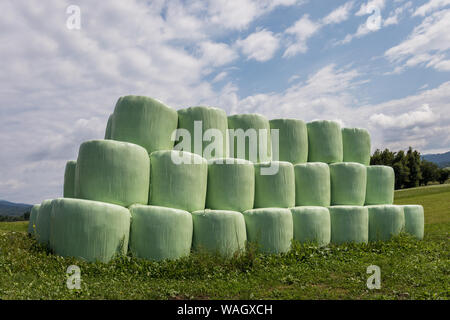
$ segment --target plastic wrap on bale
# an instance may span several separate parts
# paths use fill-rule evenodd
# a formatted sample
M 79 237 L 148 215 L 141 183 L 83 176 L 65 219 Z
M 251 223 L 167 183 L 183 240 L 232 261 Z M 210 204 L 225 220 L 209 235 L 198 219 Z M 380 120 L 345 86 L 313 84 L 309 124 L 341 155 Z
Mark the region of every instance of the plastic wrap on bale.
M 224 110 L 213 107 L 199 106 L 178 110 L 178 129 L 186 129 L 190 134 L 191 138 L 190 145 L 190 149 L 184 151 L 195 153 L 203 157 L 208 160 L 215 158 L 221 158 L 228 157 L 229 152 L 228 135 L 228 123 L 227 116 Z M 198 123 L 196 128 L 196 122 Z
M 151 153 L 151 175 L 149 204 L 156 206 L 161 206 L 184 210 L 190 212 L 205 209 L 208 167 L 207 160 L 197 154 L 181 151 L 169 150 L 171 151 L 159 151 Z
M 320 120 L 307 123 L 308 135 L 308 162 L 320 162 L 329 163 L 342 162 L 343 158 L 343 149 L 342 136 L 340 124 L 334 121 Z
M 113 114 L 111 114 L 108 118 L 107 125 L 105 130 L 105 134 L 104 139 L 107 140 L 111 139 L 112 133 L 111 135 L 112 128 Z
M 371 141 L 369 132 L 365 129 L 355 128 L 342 128 L 343 154 L 343 162 L 355 162 L 368 166 L 370 162 Z
M 271 130 L 274 129 L 278 129 L 279 143 L 278 150 L 279 154 L 277 160 L 290 162 L 293 164 L 304 163 L 308 161 L 308 140 L 307 127 L 305 121 L 294 119 L 274 119 L 269 121 Z M 272 147 L 277 142 L 272 141 Z M 272 149 L 272 155 L 274 158 L 274 149 Z
M 100 261 L 106 263 L 117 256 L 126 255 L 128 246 L 130 223 L 130 215 L 129 210 L 123 207 L 107 203 L 77 199 L 57 199 L 53 201 L 52 215 L 51 213 L 52 222 L 51 243 L 53 251 L 58 255 L 65 257 L 75 257 L 90 262 Z
M 330 179 L 330 170 L 328 164 L 318 162 L 312 163 L 298 164 L 294 166 L 295 178 L 296 206 L 329 206 L 331 202 Z
M 289 209 L 281 208 L 263 208 L 261 209 L 256 209 L 248 210 L 243 213 L 245 219 L 248 243 L 249 242 L 257 245 L 259 250 L 264 253 L 284 253 L 290 250 L 293 237 L 293 224 L 292 215 Z
M 294 240 L 298 241 L 301 243 L 314 243 L 320 246 L 324 246 L 330 243 L 331 237 L 331 224 L 329 211 L 326 207 L 312 206 L 304 206 L 300 207 L 295 207 L 290 209 L 293 218 Z
M 367 205 L 388 204 L 392 204 L 394 200 L 395 174 L 393 168 L 388 166 L 376 165 L 366 167 L 367 175 L 367 182 L 365 204 Z
M 364 205 L 365 201 L 367 178 L 366 167 L 358 163 L 350 163 L 334 163 L 329 165 L 330 169 L 331 185 L 331 205 Z
M 75 196 L 75 179 L 76 165 L 76 161 L 69 161 L 66 163 L 64 177 L 63 193 L 63 197 L 66 198 L 74 198 Z
M 405 232 L 412 235 L 418 239 L 422 240 L 424 236 L 424 208 L 420 205 L 401 205 L 404 211 L 405 221 Z
M 287 208 L 295 206 L 295 184 L 294 167 L 290 162 L 274 161 L 255 164 L 255 196 L 254 207 L 259 208 L 276 207 Z
M 242 212 L 253 208 L 254 202 L 255 180 L 254 166 L 252 162 L 242 159 L 236 159 L 228 158 L 226 159 L 217 159 L 208 161 L 208 175 L 206 208 L 214 210 L 226 210 Z
M 369 241 L 385 241 L 390 240 L 393 236 L 397 236 L 404 230 L 405 222 L 405 218 L 402 206 L 390 205 L 371 205 L 367 206 L 369 217 Z
M 192 213 L 194 230 L 193 239 L 193 248 L 198 251 L 205 251 L 211 254 L 218 254 L 226 257 L 230 257 L 244 251 L 247 238 L 246 235 L 246 228 L 244 218 L 240 212 L 221 210 L 211 210 L 207 209 L 198 211 Z
M 132 217 L 129 244 L 130 251 L 134 256 L 154 261 L 158 261 L 167 259 L 172 260 L 187 256 L 190 254 L 193 230 L 192 217 L 190 213 L 183 210 L 156 206 L 134 205 L 129 208 Z
M 50 225 L 52 206 L 52 200 L 44 200 L 41 204 L 39 210 L 36 220 L 36 238 L 39 243 L 45 246 L 49 246 L 50 234 Z
M 171 135 L 176 131 L 178 123 L 178 115 L 175 110 L 152 98 L 141 96 L 126 96 L 120 98 L 115 107 L 111 130 L 111 139 L 133 143 L 141 146 L 145 148 L 149 154 L 155 151 L 162 150 L 169 150 L 173 148 L 174 142 Z
M 35 236 L 36 226 L 37 217 L 39 212 L 40 206 L 40 204 L 35 204 L 37 205 L 33 205 L 32 209 L 31 209 L 29 221 L 27 231 L 27 233 L 33 236 Z
M 356 206 L 332 206 L 328 208 L 330 213 L 331 229 L 331 243 L 338 244 L 351 242 L 358 243 L 368 243 L 369 226 L 368 207 Z
M 93 140 L 82 143 L 80 147 L 76 168 L 75 183 L 75 198 L 105 202 L 119 205 L 127 207 L 133 204 L 147 204 L 148 200 L 150 172 L 150 163 L 148 155 L 145 149 L 137 145 L 129 143 L 110 140 Z

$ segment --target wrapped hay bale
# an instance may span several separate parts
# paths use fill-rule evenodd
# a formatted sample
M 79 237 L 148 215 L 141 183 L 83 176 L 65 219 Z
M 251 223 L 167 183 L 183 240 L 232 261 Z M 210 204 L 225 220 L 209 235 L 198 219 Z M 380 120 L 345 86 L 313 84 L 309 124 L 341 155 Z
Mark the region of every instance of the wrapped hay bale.
M 117 255 L 125 255 L 127 252 L 129 236 L 130 220 L 130 215 L 129 210 L 123 207 L 107 203 L 77 199 L 67 199 L 57 199 L 53 201 L 52 215 L 52 224 L 51 245 L 55 254 L 65 257 L 73 257 L 82 259 L 91 262 L 99 261 L 106 263 Z
M 298 164 L 294 166 L 295 178 L 296 206 L 329 206 L 331 197 L 330 188 L 330 170 L 327 164 L 318 162 L 314 163 Z
M 423 239 L 424 233 L 424 208 L 420 205 L 401 205 L 404 211 L 405 223 L 405 232 L 410 234 L 414 236 L 419 240 Z
M 228 127 L 228 123 L 227 116 L 224 110 L 218 108 L 201 106 L 197 106 L 184 109 L 178 110 L 178 129 L 185 129 L 190 133 L 191 139 L 189 143 L 190 148 L 182 150 L 198 154 L 208 160 L 215 158 L 219 158 L 228 157 L 228 135 L 227 131 Z
M 343 162 L 355 162 L 360 163 L 367 166 L 370 164 L 370 159 L 371 141 L 369 132 L 365 129 L 355 128 L 343 128 L 342 131 L 343 153 Z
M 371 206 L 366 206 L 368 210 L 369 218 L 369 241 L 386 241 L 390 239 L 394 236 L 399 235 L 403 231 L 405 224 L 405 218 L 402 206 L 388 205 L 373 205 Z
M 227 158 L 225 159 L 217 159 L 208 161 L 208 176 L 207 191 L 206 208 L 216 210 L 228 210 L 241 212 L 253 208 L 254 202 L 255 176 L 253 163 L 243 159 L 237 159 Z
M 245 219 L 247 234 L 247 238 L 249 242 L 257 244 L 260 251 L 267 253 L 283 253 L 289 251 L 291 246 L 291 242 L 293 238 L 293 224 L 292 215 L 289 209 L 281 208 L 265 208 L 261 209 L 246 210 L 243 214 Z
M 111 135 L 112 130 L 112 126 L 113 114 L 111 114 L 108 119 L 106 128 L 105 133 L 104 139 L 107 140 L 111 139 L 112 133 Z
M 255 191 L 254 208 L 261 208 L 276 207 L 287 208 L 295 206 L 295 185 L 294 166 L 289 162 L 283 162 L 273 161 L 271 162 L 255 164 Z
M 322 162 L 329 163 L 342 162 L 343 158 L 343 149 L 341 128 L 338 122 L 324 120 L 320 121 L 315 121 L 307 123 L 308 135 L 308 162 Z
M 325 207 L 313 206 L 304 206 L 302 207 L 296 207 L 290 209 L 293 219 L 294 240 L 296 240 L 302 243 L 310 242 L 318 244 L 320 246 L 324 246 L 330 243 L 331 235 L 331 226 L 329 210 Z
M 246 228 L 244 218 L 240 212 L 220 210 L 200 210 L 192 213 L 194 230 L 193 239 L 193 248 L 196 250 L 204 250 L 212 254 L 219 254 L 226 257 L 230 257 L 237 253 L 245 251 L 246 238 Z
M 45 245 L 45 246 L 49 245 L 50 237 L 50 226 L 52 206 L 52 200 L 44 200 L 39 207 L 39 211 L 37 215 L 35 224 L 36 228 L 35 232 L 37 241 L 41 244 Z
M 151 169 L 150 195 L 149 205 L 168 207 L 184 210 L 191 212 L 204 209 L 205 207 L 208 167 L 207 161 L 200 156 L 189 152 L 169 150 L 170 151 L 161 151 L 153 152 L 150 157 Z
M 37 204 L 32 207 L 30 214 L 29 222 L 27 230 L 28 234 L 32 235 L 33 237 L 35 234 L 36 229 L 36 225 L 37 217 L 39 212 L 40 204 Z
M 130 208 L 131 217 L 130 246 L 129 246 L 131 253 L 137 257 L 156 261 L 168 259 L 177 259 L 189 255 L 191 248 L 193 229 L 192 217 L 190 213 L 183 210 L 155 206 L 133 205 Z
M 271 129 L 279 129 L 279 153 L 278 160 L 291 162 L 293 164 L 304 163 L 308 161 L 308 140 L 307 127 L 305 121 L 294 119 L 275 119 L 269 121 Z M 277 142 L 272 141 L 272 146 Z M 274 150 L 272 150 L 272 154 L 274 157 Z
M 106 202 L 127 207 L 135 203 L 147 204 L 148 200 L 148 196 L 150 173 L 150 163 L 148 155 L 145 149 L 137 145 L 124 142 L 109 140 L 92 140 L 81 144 L 76 167 L 75 184 L 75 198 Z
M 76 161 L 68 161 L 66 164 L 64 176 L 63 197 L 66 198 L 74 198 L 75 196 L 75 179 L 76 165 Z
M 367 180 L 365 205 L 388 204 L 392 204 L 394 199 L 395 176 L 393 168 L 388 166 L 374 165 L 376 166 L 369 166 L 366 168 L 367 174 Z
M 234 158 L 239 158 L 249 160 L 253 162 L 266 162 L 271 160 L 271 144 L 270 125 L 268 120 L 260 114 L 241 114 L 239 115 L 233 115 L 228 117 L 228 121 L 230 149 L 230 156 Z
M 169 150 L 173 148 L 174 142 L 172 139 L 172 135 L 177 128 L 178 120 L 178 115 L 176 111 L 160 102 L 151 98 L 140 96 L 126 96 L 120 98 L 116 104 L 112 121 L 111 139 L 133 143 L 141 146 L 145 148 L 150 155 L 153 151 L 164 150 Z
M 368 243 L 369 225 L 368 211 L 367 207 L 357 206 L 333 206 L 328 208 L 330 213 L 331 229 L 331 242 L 337 244 L 349 242 L 362 243 Z
M 366 167 L 358 163 L 334 163 L 329 165 L 330 169 L 331 185 L 331 205 L 364 205 L 366 192 L 366 185 L 367 181 L 366 176 Z

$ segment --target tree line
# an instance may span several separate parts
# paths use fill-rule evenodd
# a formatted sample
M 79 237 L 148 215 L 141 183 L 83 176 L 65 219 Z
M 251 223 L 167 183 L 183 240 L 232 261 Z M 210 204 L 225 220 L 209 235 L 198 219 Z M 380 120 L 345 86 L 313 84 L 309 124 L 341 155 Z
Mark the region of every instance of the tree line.
M 440 168 L 434 163 L 422 159 L 419 152 L 410 147 L 406 152 L 402 150 L 397 152 L 393 152 L 388 149 L 382 150 L 377 149 L 371 157 L 370 165 L 383 165 L 390 166 L 394 169 L 395 175 L 395 189 L 412 188 L 412 187 L 425 186 L 429 183 L 437 181 L 441 184 L 445 183 L 449 179 L 450 173 L 450 168 Z

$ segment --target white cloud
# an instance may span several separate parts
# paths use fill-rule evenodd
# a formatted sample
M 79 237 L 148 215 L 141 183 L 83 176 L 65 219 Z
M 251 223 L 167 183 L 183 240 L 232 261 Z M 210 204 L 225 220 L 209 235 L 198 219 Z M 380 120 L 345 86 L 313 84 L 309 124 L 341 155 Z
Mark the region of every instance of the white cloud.
M 252 59 L 261 62 L 267 61 L 273 57 L 275 53 L 279 46 L 279 41 L 277 37 L 271 32 L 266 30 L 262 30 L 251 34 L 246 38 L 242 40 L 238 40 L 236 44 L 242 51 L 244 55 L 246 55 L 248 59 Z
M 371 124 L 385 129 L 388 128 L 406 128 L 410 127 L 428 125 L 433 123 L 437 121 L 438 115 L 434 113 L 428 104 L 425 104 L 420 107 L 410 112 L 402 113 L 394 115 L 388 115 L 381 113 L 373 114 L 369 119 Z
M 295 40 L 290 43 L 287 48 L 282 57 L 291 57 L 297 54 L 306 52 L 308 48 L 306 42 L 309 38 L 313 36 L 320 28 L 320 24 L 309 19 L 309 17 L 306 13 L 302 18 L 295 22 L 295 24 L 285 30 L 285 34 L 294 36 Z
M 376 8 L 381 11 L 385 6 L 385 0 L 371 0 L 361 5 L 359 10 L 354 14 L 357 16 L 362 16 L 370 14 L 374 13 L 373 12 L 374 8 Z
M 324 25 L 340 23 L 347 20 L 349 18 L 351 9 L 353 8 L 353 3 L 354 2 L 350 1 L 341 6 L 334 10 L 321 20 Z
M 198 46 L 200 47 L 201 59 L 202 63 L 215 67 L 221 66 L 230 63 L 238 57 L 237 53 L 226 44 L 224 43 L 217 43 L 209 41 L 205 41 L 207 42 L 203 42 Z
M 220 82 L 221 81 L 225 79 L 228 75 L 228 73 L 224 71 L 216 75 L 212 81 L 214 83 Z
M 413 16 L 424 16 L 440 8 L 450 5 L 450 0 L 431 0 L 417 8 L 413 14 Z

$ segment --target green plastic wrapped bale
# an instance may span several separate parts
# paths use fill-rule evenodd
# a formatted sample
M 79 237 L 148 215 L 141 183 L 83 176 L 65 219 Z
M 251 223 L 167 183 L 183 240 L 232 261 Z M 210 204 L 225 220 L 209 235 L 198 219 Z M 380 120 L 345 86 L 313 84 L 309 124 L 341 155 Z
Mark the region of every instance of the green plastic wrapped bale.
M 312 163 L 298 164 L 294 166 L 295 178 L 296 206 L 329 206 L 331 197 L 330 188 L 330 172 L 328 164 L 318 162 Z
M 324 246 L 330 243 L 331 235 L 331 226 L 329 210 L 325 207 L 313 206 L 305 206 L 301 207 L 290 208 L 293 218 L 294 240 L 299 241 L 301 243 L 306 243 L 310 242 L 318 244 L 320 246 Z
M 212 254 L 218 254 L 226 257 L 230 257 L 237 253 L 244 252 L 247 238 L 245 221 L 243 216 L 240 212 L 220 210 L 204 210 L 197 211 L 192 214 L 194 230 L 193 241 L 193 248 L 198 251 L 203 250 Z
M 55 254 L 65 257 L 74 257 L 90 262 L 100 261 L 106 263 L 118 255 L 126 255 L 128 246 L 130 223 L 130 215 L 129 210 L 123 207 L 107 203 L 77 199 L 67 199 L 57 199 L 53 201 L 52 219 L 51 245 Z
M 114 115 L 112 122 L 111 138 L 114 140 L 130 142 L 141 146 L 145 148 L 149 154 L 155 151 L 162 150 L 169 150 L 173 148 L 174 142 L 171 135 L 176 132 L 178 121 L 178 115 L 176 111 L 160 102 L 151 98 L 140 96 L 126 96 L 120 98 L 115 106 Z
M 402 206 L 390 205 L 374 205 L 372 206 L 367 206 L 369 217 L 369 241 L 385 241 L 390 240 L 393 236 L 397 236 L 403 231 L 405 224 L 405 218 Z
M 36 231 L 35 229 L 36 234 L 36 238 L 39 243 L 45 246 L 49 246 L 50 236 L 50 226 L 52 206 L 52 200 L 45 200 L 40 204 L 39 212 L 36 218 Z
M 37 217 L 39 212 L 40 204 L 37 204 L 32 207 L 30 214 L 29 222 L 27 231 L 28 233 L 29 234 L 33 236 L 35 235 L 36 227 L 36 223 Z
M 289 162 L 271 161 L 271 162 L 255 164 L 255 191 L 254 208 L 263 208 L 274 207 L 287 208 L 295 206 L 295 182 L 294 169 L 293 165 Z
M 206 206 L 208 209 L 219 210 L 228 210 L 242 212 L 253 208 L 254 202 L 255 176 L 253 163 L 243 159 L 236 159 L 228 158 L 226 159 L 217 159 L 208 161 L 208 184 Z
M 105 136 L 104 139 L 107 140 L 111 139 L 112 133 L 112 126 L 113 114 L 111 114 L 108 119 L 106 128 L 105 132 Z
M 218 158 L 228 157 L 228 135 L 227 131 L 228 127 L 228 123 L 227 116 L 224 110 L 218 108 L 201 106 L 197 106 L 184 109 L 178 110 L 178 130 L 183 129 L 187 130 L 189 133 L 191 138 L 187 148 L 182 150 L 202 155 L 207 160 Z
M 291 212 L 289 209 L 281 208 L 265 208 L 261 209 L 246 210 L 243 214 L 245 219 L 247 234 L 247 238 L 249 242 L 257 244 L 260 251 L 266 253 L 283 253 L 289 251 L 291 246 L 291 242 L 293 238 L 293 221 Z
M 151 153 L 151 170 L 150 199 L 149 204 L 157 206 L 169 207 L 184 210 L 191 212 L 205 209 L 208 167 L 207 160 L 198 155 L 183 151 L 177 151 L 171 150 L 169 151 L 159 151 Z
M 388 204 L 392 204 L 394 199 L 394 195 L 395 177 L 394 170 L 388 166 L 375 165 L 373 166 L 369 166 L 366 168 L 367 174 L 367 182 L 365 204 L 367 205 Z
M 68 161 L 66 164 L 64 176 L 63 197 L 66 198 L 74 198 L 75 196 L 75 179 L 76 165 L 76 161 Z
M 304 163 L 308 161 L 308 140 L 307 127 L 305 121 L 294 119 L 275 119 L 269 121 L 271 129 L 279 129 L 279 144 L 278 151 L 279 153 L 278 160 L 291 162 L 293 164 Z M 274 157 L 274 149 L 272 149 L 272 154 Z M 277 141 L 272 141 L 273 146 Z
M 355 128 L 343 128 L 342 131 L 343 153 L 343 162 L 356 162 L 367 166 L 370 164 L 371 148 L 371 141 L 369 132 L 365 129 Z
M 352 242 L 359 243 L 368 243 L 369 227 L 368 207 L 356 206 L 333 206 L 328 208 L 330 213 L 331 227 L 331 242 L 337 244 Z
M 230 157 L 239 158 L 249 160 L 253 162 L 266 162 L 271 160 L 271 138 L 269 121 L 261 115 L 257 114 L 241 114 L 228 117 L 228 128 L 232 131 L 229 131 L 230 151 Z
M 418 239 L 422 240 L 424 236 L 424 208 L 420 205 L 403 205 L 402 207 L 404 211 L 405 223 L 405 232 L 414 236 Z
M 149 157 L 145 149 L 137 145 L 129 143 L 110 140 L 92 140 L 81 144 L 76 167 L 75 182 L 75 198 L 106 202 L 127 207 L 133 204 L 147 204 L 148 200 L 150 172 L 150 164 Z
M 343 158 L 343 149 L 341 128 L 338 122 L 324 120 L 320 121 L 315 121 L 307 123 L 308 135 L 308 162 L 322 162 L 329 163 L 342 162 Z
M 173 260 L 189 255 L 191 248 L 193 229 L 192 217 L 189 212 L 182 210 L 155 206 L 133 205 L 130 209 L 132 219 L 130 235 L 130 252 L 137 257 L 156 261 L 168 259 Z
M 350 162 L 346 163 L 334 163 L 329 165 L 330 169 L 331 185 L 331 205 L 364 205 L 365 201 L 367 179 L 366 178 L 366 167 L 358 163 L 353 163 Z

